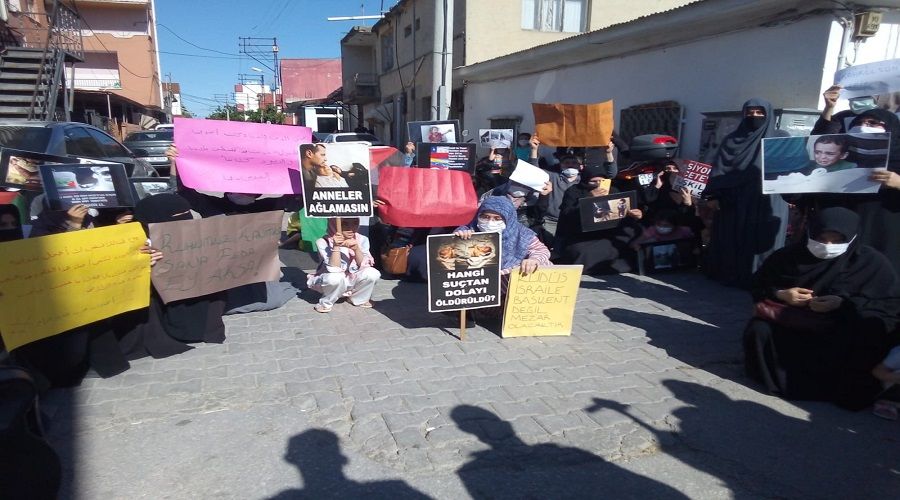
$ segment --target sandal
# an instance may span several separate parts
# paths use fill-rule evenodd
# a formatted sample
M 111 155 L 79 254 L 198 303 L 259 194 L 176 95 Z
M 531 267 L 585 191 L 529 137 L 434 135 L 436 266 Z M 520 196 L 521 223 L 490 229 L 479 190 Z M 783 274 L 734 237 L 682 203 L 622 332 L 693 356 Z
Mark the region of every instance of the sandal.
M 363 308 L 373 308 L 373 304 L 369 301 L 366 302 L 361 304 L 353 304 L 351 301 L 350 304 L 356 307 Z
M 892 402 L 883 400 L 875 401 L 873 408 L 873 414 L 884 419 L 897 421 L 900 416 L 900 411 L 896 405 Z
M 317 304 L 314 306 L 314 310 L 319 313 L 327 313 L 331 312 L 332 308 L 332 306 L 328 306 L 323 304 Z

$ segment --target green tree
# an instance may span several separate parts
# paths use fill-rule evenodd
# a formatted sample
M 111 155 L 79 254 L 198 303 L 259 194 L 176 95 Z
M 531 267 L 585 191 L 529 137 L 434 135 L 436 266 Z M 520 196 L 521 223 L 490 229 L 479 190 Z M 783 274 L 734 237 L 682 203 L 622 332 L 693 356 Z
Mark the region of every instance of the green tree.
M 211 114 L 207 116 L 207 119 L 226 120 L 226 119 L 235 120 L 245 120 L 245 112 L 237 110 L 236 106 L 228 105 L 217 107 Z
M 245 112 L 246 121 L 250 121 L 260 123 L 282 124 L 284 120 L 285 116 L 282 112 L 278 112 L 274 106 L 269 105 L 263 110 L 256 110 Z

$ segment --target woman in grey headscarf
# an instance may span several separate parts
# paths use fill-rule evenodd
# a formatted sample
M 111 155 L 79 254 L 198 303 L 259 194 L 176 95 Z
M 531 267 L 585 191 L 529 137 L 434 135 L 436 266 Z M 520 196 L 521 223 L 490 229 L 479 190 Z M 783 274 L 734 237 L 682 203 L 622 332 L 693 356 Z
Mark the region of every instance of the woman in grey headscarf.
M 775 128 L 772 107 L 769 102 L 753 98 L 743 105 L 743 120 L 735 131 L 725 138 L 712 163 L 713 170 L 703 196 L 709 206 L 715 210 L 710 243 L 705 262 L 706 271 L 709 277 L 726 285 L 746 288 L 750 286 L 752 274 L 771 253 L 784 246 L 788 216 L 788 204 L 778 195 L 765 195 L 761 193 L 762 138 L 774 136 Z

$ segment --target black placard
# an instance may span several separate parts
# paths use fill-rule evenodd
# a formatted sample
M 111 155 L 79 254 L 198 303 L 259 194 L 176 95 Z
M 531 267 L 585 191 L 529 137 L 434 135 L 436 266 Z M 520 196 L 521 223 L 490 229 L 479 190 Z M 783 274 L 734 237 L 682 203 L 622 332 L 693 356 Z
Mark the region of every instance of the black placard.
M 40 173 L 40 166 L 44 164 L 70 164 L 79 162 L 78 158 L 51 155 L 35 152 L 14 149 L 4 148 L 0 154 L 0 185 L 20 189 L 32 191 L 43 191 L 43 186 Z
M 474 143 L 419 143 L 417 146 L 417 166 L 421 168 L 429 168 L 451 170 L 463 170 L 473 173 L 474 171 L 476 152 Z
M 636 208 L 636 191 L 630 191 L 610 195 L 579 199 L 579 208 L 582 227 L 583 232 L 607 229 L 619 226 L 625 219 L 629 210 Z
M 133 192 L 123 164 L 117 163 L 83 163 L 81 164 L 46 164 L 40 166 L 40 172 L 44 186 L 44 190 L 51 209 L 56 210 L 66 210 L 72 206 L 80 204 L 95 208 L 134 207 Z
M 429 312 L 437 312 L 500 306 L 501 279 L 500 275 L 501 251 L 501 234 L 496 232 L 490 233 L 475 233 L 468 239 L 463 239 L 453 235 L 432 235 L 427 238 L 429 301 Z

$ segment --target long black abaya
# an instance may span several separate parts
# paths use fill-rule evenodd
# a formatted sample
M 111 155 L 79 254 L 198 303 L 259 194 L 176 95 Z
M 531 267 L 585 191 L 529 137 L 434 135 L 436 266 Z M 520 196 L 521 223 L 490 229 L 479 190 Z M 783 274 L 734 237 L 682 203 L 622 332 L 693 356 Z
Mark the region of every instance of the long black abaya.
M 752 275 L 772 252 L 784 246 L 788 219 L 788 205 L 780 196 L 764 195 L 761 191 L 761 140 L 774 134 L 774 120 L 771 103 L 760 99 L 750 99 L 743 105 L 744 116 L 749 108 L 764 108 L 766 122 L 754 129 L 746 118 L 736 131 L 726 137 L 713 162 L 713 170 L 703 197 L 716 200 L 719 206 L 713 217 L 710 244 L 704 267 L 709 277 L 725 285 L 749 288 Z

